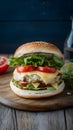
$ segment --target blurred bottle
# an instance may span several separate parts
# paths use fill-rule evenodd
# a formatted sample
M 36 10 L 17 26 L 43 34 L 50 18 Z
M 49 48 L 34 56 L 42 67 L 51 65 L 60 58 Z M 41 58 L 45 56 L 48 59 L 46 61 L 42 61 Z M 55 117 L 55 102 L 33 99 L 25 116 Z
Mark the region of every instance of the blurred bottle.
M 72 25 L 71 30 L 69 35 L 64 44 L 64 60 L 67 62 L 73 61 L 73 16 L 71 17 Z

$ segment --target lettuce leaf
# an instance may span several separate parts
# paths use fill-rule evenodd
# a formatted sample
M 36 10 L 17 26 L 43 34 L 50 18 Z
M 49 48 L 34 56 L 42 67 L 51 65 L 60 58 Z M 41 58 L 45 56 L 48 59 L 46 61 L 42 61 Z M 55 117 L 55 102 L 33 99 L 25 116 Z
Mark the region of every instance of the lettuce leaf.
M 34 65 L 35 67 L 40 66 L 54 66 L 59 69 L 63 66 L 64 62 L 62 59 L 52 54 L 48 57 L 46 55 L 36 54 L 31 54 L 25 57 L 17 57 L 19 58 L 14 57 L 10 57 L 8 63 L 11 67 L 19 65 L 23 66 L 24 65 Z

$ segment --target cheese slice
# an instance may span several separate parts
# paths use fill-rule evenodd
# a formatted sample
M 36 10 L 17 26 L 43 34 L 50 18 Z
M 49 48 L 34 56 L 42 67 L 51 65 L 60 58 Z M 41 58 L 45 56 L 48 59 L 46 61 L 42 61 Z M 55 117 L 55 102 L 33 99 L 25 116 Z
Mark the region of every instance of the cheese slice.
M 26 76 L 26 75 L 30 76 L 33 75 L 37 75 L 42 79 L 45 84 L 48 84 L 49 83 L 58 75 L 59 71 L 58 70 L 54 73 L 47 73 L 38 71 L 26 72 L 21 73 L 17 72 L 16 68 L 13 75 L 15 76 L 17 73 L 18 77 L 22 77 L 19 79 L 24 79 L 22 78 Z
M 41 84 L 37 82 L 36 83 L 32 83 L 35 88 L 39 88 L 37 87 Z
M 58 83 L 57 82 L 53 84 L 52 85 L 56 90 L 58 87 Z

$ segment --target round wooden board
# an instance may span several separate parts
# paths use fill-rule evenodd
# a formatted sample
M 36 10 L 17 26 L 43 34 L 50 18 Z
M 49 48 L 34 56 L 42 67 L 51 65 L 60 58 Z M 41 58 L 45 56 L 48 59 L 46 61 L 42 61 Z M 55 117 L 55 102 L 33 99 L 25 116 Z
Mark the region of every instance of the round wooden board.
M 9 84 L 12 77 L 12 72 L 9 71 L 4 74 L 0 75 L 0 103 L 1 103 L 9 107 L 22 110 L 33 111 L 47 111 L 60 109 L 69 107 L 73 106 L 73 91 L 69 90 L 66 90 L 66 89 L 60 94 L 49 98 L 41 99 L 28 99 L 22 98 L 14 94 L 11 89 Z M 71 95 L 67 95 L 67 92 L 71 92 Z

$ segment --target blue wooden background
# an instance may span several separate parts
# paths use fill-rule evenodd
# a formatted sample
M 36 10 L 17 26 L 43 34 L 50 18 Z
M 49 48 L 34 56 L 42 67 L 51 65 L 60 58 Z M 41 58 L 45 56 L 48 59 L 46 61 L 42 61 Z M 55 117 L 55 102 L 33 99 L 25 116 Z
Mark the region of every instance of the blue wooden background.
M 64 42 L 70 31 L 71 27 L 71 25 L 70 16 L 73 15 L 73 0 L 0 0 L 0 53 L 14 53 L 15 49 L 20 45 L 26 42 L 38 40 L 45 41 L 49 41 L 55 44 L 63 51 L 63 48 Z

